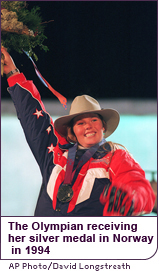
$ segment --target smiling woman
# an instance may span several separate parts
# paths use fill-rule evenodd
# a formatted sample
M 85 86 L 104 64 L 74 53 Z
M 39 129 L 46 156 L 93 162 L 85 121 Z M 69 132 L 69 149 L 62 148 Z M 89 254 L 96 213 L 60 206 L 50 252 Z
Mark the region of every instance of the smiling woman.
M 1 49 L 4 56 L 4 72 L 7 76 L 9 86 L 8 90 L 12 98 L 27 141 L 36 160 L 40 168 L 43 180 L 35 212 L 35 216 L 125 216 L 138 215 L 151 212 L 153 208 L 155 200 L 155 196 L 153 191 L 149 182 L 145 177 L 145 173 L 139 165 L 126 150 L 120 149 L 119 145 L 112 143 L 106 142 L 105 138 L 109 137 L 116 129 L 119 123 L 119 113 L 113 109 L 101 109 L 98 101 L 87 95 L 77 96 L 72 102 L 69 115 L 56 119 L 54 123 L 51 117 L 46 111 L 38 91 L 32 81 L 28 81 L 23 74 L 19 72 L 14 73 L 11 71 L 17 69 L 12 59 L 5 49 Z M 72 128 L 76 140 L 75 144 L 68 140 L 67 135 L 68 127 Z
M 82 146 L 85 148 L 89 148 L 101 141 L 102 141 L 103 137 L 103 133 L 105 130 L 101 118 L 100 119 L 99 115 L 92 113 L 85 113 L 87 114 L 83 114 L 77 117 L 75 117 L 73 127 L 73 131 L 75 135 L 80 146 Z

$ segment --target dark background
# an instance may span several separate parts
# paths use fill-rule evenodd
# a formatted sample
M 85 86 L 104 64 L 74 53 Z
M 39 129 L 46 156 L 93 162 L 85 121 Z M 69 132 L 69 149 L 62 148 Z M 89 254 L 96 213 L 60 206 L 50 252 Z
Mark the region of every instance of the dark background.
M 37 66 L 44 78 L 58 91 L 66 97 L 73 99 L 76 95 L 87 94 L 97 98 L 144 98 L 148 99 L 157 97 L 157 2 L 151 1 L 121 1 L 117 2 L 97 1 L 27 1 L 29 10 L 35 5 L 41 7 L 41 15 L 44 21 L 55 20 L 47 24 L 44 33 L 47 37 L 44 43 L 50 49 L 46 53 L 37 48 L 34 50 L 38 57 Z M 56 99 L 52 93 L 43 85 L 36 75 L 32 64 L 25 54 L 20 55 L 15 52 L 10 52 L 18 68 L 26 75 L 27 79 L 32 79 L 38 88 L 43 98 Z M 2 88 L 1 92 L 2 98 L 9 98 L 5 76 L 2 80 Z

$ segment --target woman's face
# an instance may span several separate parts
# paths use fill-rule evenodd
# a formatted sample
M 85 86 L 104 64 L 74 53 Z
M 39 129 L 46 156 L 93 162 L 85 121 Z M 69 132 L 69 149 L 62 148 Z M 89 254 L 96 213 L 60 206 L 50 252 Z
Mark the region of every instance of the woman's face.
M 85 148 L 89 148 L 98 143 L 103 139 L 103 132 L 105 129 L 103 126 L 102 120 L 101 120 L 97 114 L 93 113 L 86 113 L 79 116 L 75 117 L 73 125 L 73 130 L 79 144 L 83 146 Z

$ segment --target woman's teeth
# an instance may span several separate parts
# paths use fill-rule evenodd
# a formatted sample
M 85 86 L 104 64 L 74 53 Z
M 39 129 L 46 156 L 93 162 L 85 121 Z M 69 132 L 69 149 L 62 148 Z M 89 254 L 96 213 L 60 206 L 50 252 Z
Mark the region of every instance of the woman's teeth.
M 90 137 L 95 135 L 95 133 L 90 133 L 85 135 L 87 136 L 85 137 Z

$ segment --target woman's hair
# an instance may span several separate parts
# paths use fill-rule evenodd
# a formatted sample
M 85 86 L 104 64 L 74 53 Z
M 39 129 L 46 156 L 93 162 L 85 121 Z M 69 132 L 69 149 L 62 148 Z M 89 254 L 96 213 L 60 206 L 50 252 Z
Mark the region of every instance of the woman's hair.
M 110 141 L 107 141 L 107 142 L 110 146 L 111 147 L 111 151 L 113 151 L 113 152 L 118 149 L 122 149 L 121 148 L 125 149 L 126 152 L 130 154 L 126 147 L 124 145 Z
M 67 128 L 67 135 L 66 137 L 67 141 L 74 143 L 78 142 L 77 141 L 77 139 L 74 133 L 73 129 L 74 119 L 72 119 L 68 125 Z M 104 130 L 105 128 L 104 132 L 106 132 L 106 127 L 107 127 L 106 123 L 103 118 L 100 114 L 97 114 L 98 116 L 101 120 L 103 124 Z
M 67 134 L 66 138 L 68 142 L 76 143 L 77 141 L 77 139 L 73 131 L 73 127 L 72 126 L 68 126 L 67 129 Z

